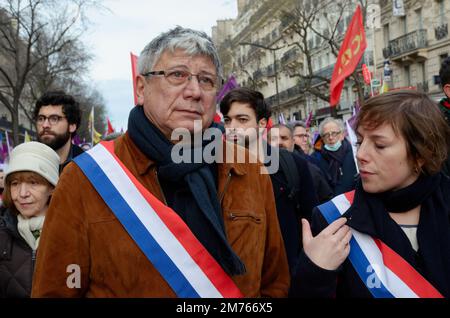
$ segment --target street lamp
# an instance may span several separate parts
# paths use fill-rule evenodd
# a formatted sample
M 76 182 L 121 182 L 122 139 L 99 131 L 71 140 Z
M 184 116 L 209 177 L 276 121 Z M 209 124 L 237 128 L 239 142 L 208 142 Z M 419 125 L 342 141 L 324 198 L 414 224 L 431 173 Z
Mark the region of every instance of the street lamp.
M 276 51 L 286 46 L 276 47 L 269 47 L 256 43 L 246 42 L 242 42 L 238 44 L 241 45 L 248 45 L 260 48 L 267 50 L 272 51 L 273 54 L 274 66 L 275 81 L 276 91 L 277 103 L 278 109 L 279 111 L 280 105 L 279 93 L 278 84 L 277 67 L 275 50 Z

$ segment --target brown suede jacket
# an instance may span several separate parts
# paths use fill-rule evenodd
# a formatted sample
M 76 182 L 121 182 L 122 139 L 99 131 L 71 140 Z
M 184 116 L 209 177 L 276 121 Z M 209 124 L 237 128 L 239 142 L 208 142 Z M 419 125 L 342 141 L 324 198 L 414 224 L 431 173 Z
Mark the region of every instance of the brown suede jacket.
M 40 242 L 33 284 L 32 297 L 176 297 L 175 293 L 133 241 L 76 164 L 71 163 L 65 169 L 60 179 L 49 208 Z M 243 275 L 231 277 L 245 297 L 287 297 L 290 279 L 286 255 L 275 208 L 274 197 L 269 175 L 260 173 L 261 164 L 235 163 L 218 164 L 218 193 L 223 196 L 221 202 L 227 237 L 233 249 L 245 264 L 247 272 Z M 145 187 L 159 199 L 163 199 L 157 179 L 155 163 L 148 159 L 126 134 L 115 141 L 115 152 L 120 159 Z M 76 286 L 77 280 L 73 264 L 79 265 L 81 276 L 79 288 L 68 288 Z

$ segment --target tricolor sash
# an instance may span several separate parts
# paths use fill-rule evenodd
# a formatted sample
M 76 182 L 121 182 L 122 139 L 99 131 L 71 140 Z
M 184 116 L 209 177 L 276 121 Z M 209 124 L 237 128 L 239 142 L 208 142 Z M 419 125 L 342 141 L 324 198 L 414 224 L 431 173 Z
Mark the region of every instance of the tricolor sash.
M 394 251 L 380 240 L 352 229 L 352 237 L 350 243 L 350 253 L 348 257 L 354 268 L 366 286 L 375 298 L 444 298 L 441 294 L 419 273 L 406 261 Z M 350 207 L 353 201 L 355 191 L 352 191 L 338 196 L 318 207 L 323 216 L 329 224 L 342 216 Z
M 212 298 L 229 297 L 242 297 L 241 293 L 232 280 L 194 235 L 177 213 L 154 197 L 133 175 L 125 166 L 114 153 L 114 141 L 102 143 L 74 159 L 76 163 L 140 249 L 171 287 L 178 297 L 208 297 Z

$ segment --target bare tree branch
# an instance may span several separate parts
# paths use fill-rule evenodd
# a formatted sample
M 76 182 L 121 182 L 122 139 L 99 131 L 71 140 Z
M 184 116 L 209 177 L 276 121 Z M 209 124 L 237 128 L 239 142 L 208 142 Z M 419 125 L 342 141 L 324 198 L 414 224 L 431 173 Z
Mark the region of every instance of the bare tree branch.
M 100 6 L 101 0 L 67 0 L 63 2 L 55 0 L 0 0 L 0 103 L 4 104 L 10 112 L 12 117 L 14 142 L 18 143 L 18 123 L 19 113 L 24 113 L 28 119 L 32 119 L 31 107 L 38 96 L 58 83 L 70 83 L 72 87 L 75 87 L 72 77 L 77 76 L 79 80 L 83 77 L 82 73 L 90 59 L 79 40 L 80 36 L 86 28 L 87 19 L 85 13 L 86 9 L 95 6 Z
M 297 77 L 299 80 L 299 86 L 304 93 L 309 93 L 327 102 L 329 101 L 329 86 L 331 82 L 331 76 L 323 76 L 323 72 L 314 70 L 313 60 L 321 49 L 317 42 L 315 46 L 312 40 L 314 36 L 323 41 L 323 49 L 328 50 L 337 58 L 342 40 L 344 35 L 341 31 L 345 14 L 349 11 L 351 6 L 354 1 L 350 0 L 337 1 L 331 0 L 323 1 L 320 6 L 313 7 L 311 1 L 305 0 L 299 0 L 295 2 L 295 7 L 289 11 L 285 10 L 281 13 L 280 17 L 282 24 L 289 25 L 289 27 L 297 36 L 297 40 L 287 45 L 292 46 L 296 46 L 302 54 L 304 59 L 304 64 L 302 69 L 293 70 L 285 69 L 284 71 L 288 73 L 290 77 Z M 355 81 L 359 92 L 363 90 L 360 76 L 357 75 L 358 70 L 356 70 L 351 78 Z M 368 4 L 368 0 L 358 0 L 363 10 L 363 16 L 365 17 L 366 9 Z M 321 22 L 319 30 L 319 24 L 315 24 L 320 20 Z M 327 31 L 324 33 L 324 26 Z

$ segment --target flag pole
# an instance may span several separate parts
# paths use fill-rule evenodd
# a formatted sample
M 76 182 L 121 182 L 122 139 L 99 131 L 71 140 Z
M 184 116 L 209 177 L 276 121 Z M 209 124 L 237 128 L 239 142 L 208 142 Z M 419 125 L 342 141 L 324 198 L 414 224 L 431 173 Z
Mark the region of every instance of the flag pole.
M 11 152 L 11 147 L 10 145 L 8 132 L 5 128 L 6 145 L 7 143 L 8 158 Z
M 372 83 L 372 77 L 369 71 L 370 84 L 371 94 L 372 98 L 374 95 L 374 91 Z M 375 72 L 374 70 L 374 74 L 375 76 Z M 377 76 L 373 77 L 376 78 L 376 77 Z
M 376 34 L 375 29 L 375 22 L 373 22 L 372 28 L 373 36 L 373 40 L 372 38 L 373 44 L 373 71 L 374 77 L 376 80 L 377 76 L 376 74 L 377 72 L 377 67 L 376 50 L 376 42 L 375 38 Z M 373 95 L 373 88 L 372 90 L 372 97 Z M 372 81 L 371 83 L 371 89 L 372 87 Z
M 94 133 L 95 129 L 94 126 L 94 104 L 92 107 L 92 126 L 91 132 L 92 148 L 94 145 Z

